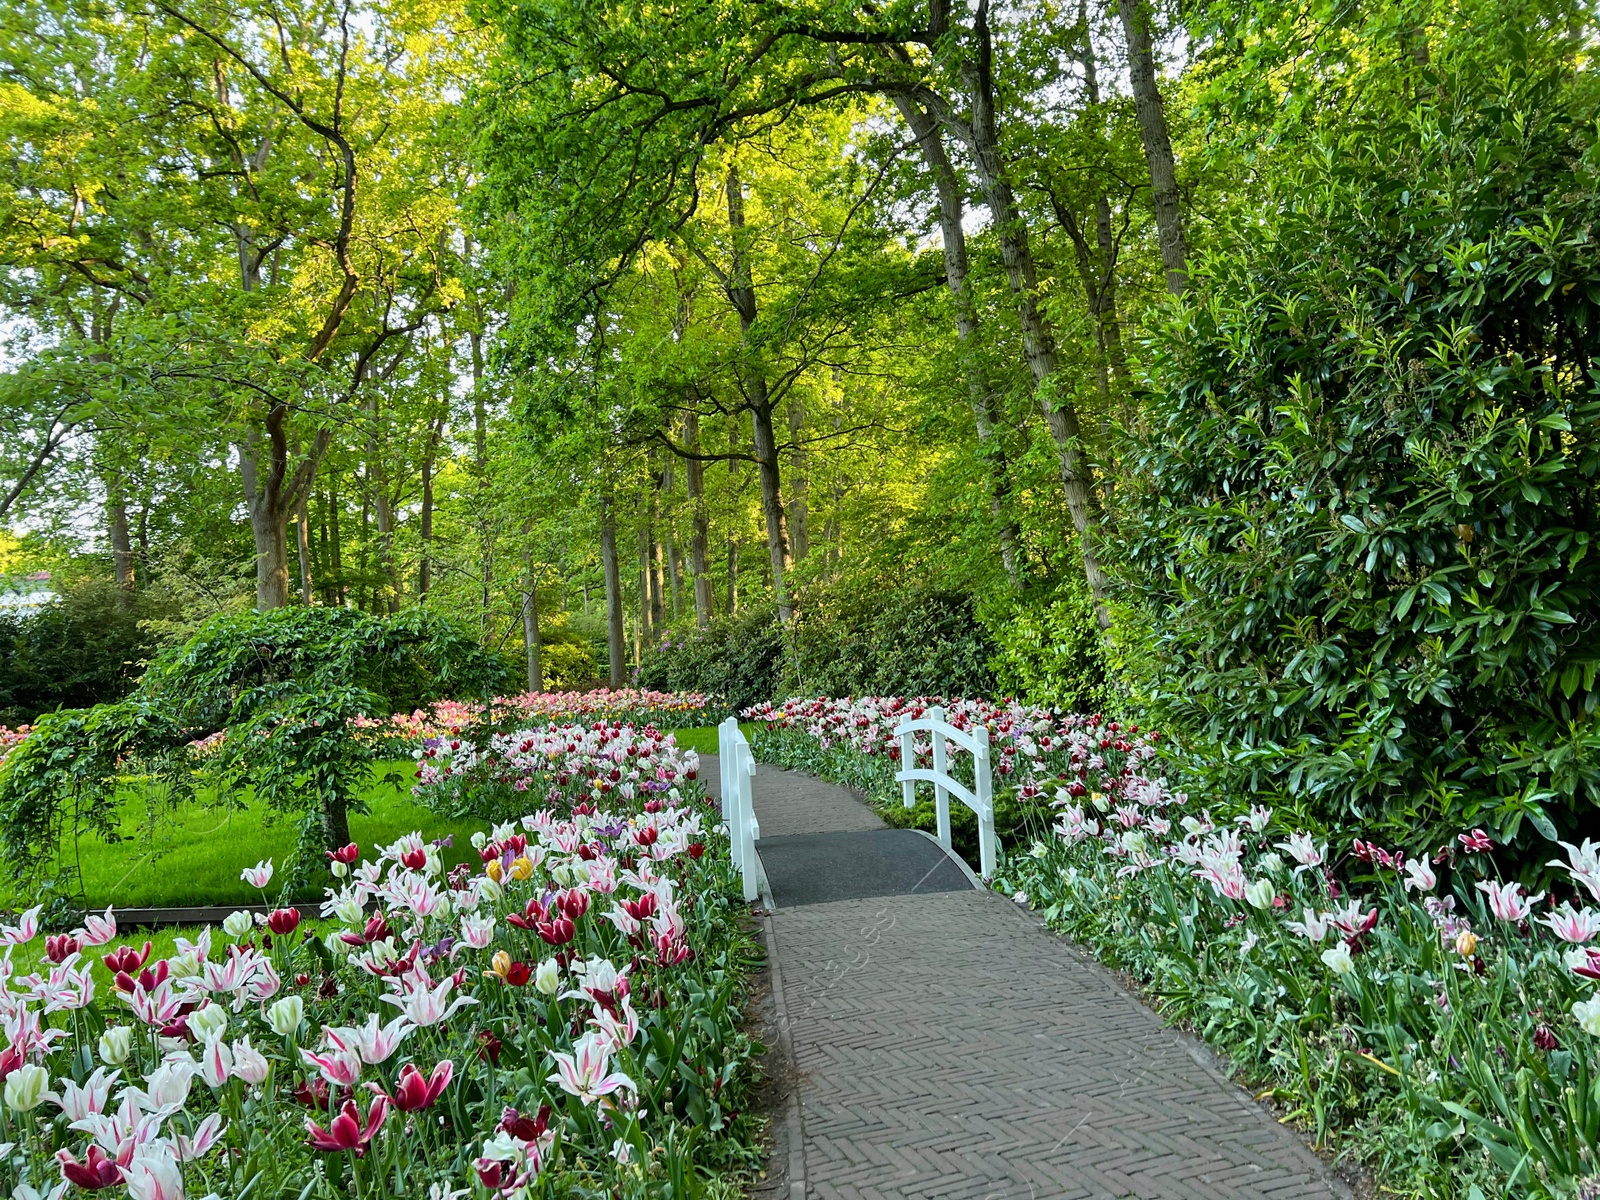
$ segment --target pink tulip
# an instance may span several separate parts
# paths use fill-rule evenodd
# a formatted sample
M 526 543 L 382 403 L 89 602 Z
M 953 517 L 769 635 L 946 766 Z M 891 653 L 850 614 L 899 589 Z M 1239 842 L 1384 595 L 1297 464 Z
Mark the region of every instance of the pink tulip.
M 84 947 L 96 947 L 106 944 L 116 937 L 117 925 L 112 908 L 108 906 L 103 916 L 93 915 L 86 916 L 84 929 L 79 933 L 79 939 Z
M 241 872 L 241 879 L 256 888 L 264 890 L 270 883 L 274 872 L 274 868 L 271 860 L 265 860 L 257 863 L 255 867 L 246 869 Z
M 1478 881 L 1477 888 L 1488 895 L 1491 912 L 1502 921 L 1520 922 L 1529 918 L 1533 906 L 1544 898 L 1545 892 L 1530 896 L 1526 896 L 1520 884 L 1514 882 L 1502 885 L 1497 880 Z
M 361 1059 L 353 1050 L 340 1047 L 332 1052 L 319 1054 L 305 1049 L 300 1050 L 302 1057 L 308 1066 L 315 1067 L 323 1078 L 331 1085 L 348 1088 L 353 1086 L 359 1081 L 362 1071 Z
M 1405 887 L 1407 891 L 1416 890 L 1430 893 L 1437 885 L 1437 878 L 1426 858 L 1408 861 L 1405 865 Z
M 1574 910 L 1568 904 L 1558 908 L 1539 920 L 1551 928 L 1561 940 L 1574 944 L 1581 944 L 1593 939 L 1600 930 L 1600 910 L 1592 909 Z
M 1575 962 L 1571 959 L 1568 960 L 1570 968 L 1574 973 L 1592 980 L 1600 980 L 1600 949 L 1590 948 L 1585 948 L 1582 952 L 1585 957 L 1582 962 Z
M 563 1090 L 579 1098 L 587 1105 L 618 1090 L 636 1090 L 634 1083 L 626 1074 L 610 1071 L 610 1039 L 605 1034 L 590 1032 L 578 1040 L 571 1054 L 557 1052 L 553 1056 L 558 1070 L 547 1079 L 559 1083 Z
M 43 906 L 35 906 L 21 914 L 15 926 L 0 926 L 0 944 L 11 946 L 22 945 L 32 941 L 37 935 L 39 927 L 38 919 Z

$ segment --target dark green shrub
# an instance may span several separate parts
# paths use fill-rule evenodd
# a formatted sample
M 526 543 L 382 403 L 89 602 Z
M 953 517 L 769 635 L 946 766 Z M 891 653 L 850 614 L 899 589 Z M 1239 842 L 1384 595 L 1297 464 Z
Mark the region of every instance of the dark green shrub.
M 1525 818 L 1548 837 L 1593 834 L 1599 790 L 1600 557 L 1594 553 L 1600 461 L 1600 273 L 1595 84 L 1573 66 L 1576 48 L 1513 23 L 1470 31 L 1486 43 L 1461 54 L 1443 45 L 1410 98 L 1355 105 L 1333 135 L 1276 165 L 1266 201 L 1245 214 L 1196 271 L 1197 289 L 1158 332 L 1146 429 L 1126 455 L 1130 479 L 1118 488 L 1125 597 L 1149 617 L 1154 715 L 1188 736 L 1223 791 L 1276 793 L 1417 851 L 1478 822 L 1504 837 L 1527 836 Z
M 130 692 L 156 645 L 139 623 L 150 614 L 147 602 L 107 582 L 85 584 L 36 612 L 0 614 L 0 724 L 31 723 L 39 714 L 59 708 L 78 708 L 119 699 Z
M 665 638 L 660 645 L 646 654 L 634 678 L 639 687 L 671 691 L 693 691 L 724 698 L 730 708 L 736 710 L 772 698 L 781 687 L 784 676 L 784 637 L 774 609 L 756 609 L 713 624 L 712 629 Z
M 785 631 L 770 608 L 714 624 L 711 630 L 670 637 L 647 654 L 636 677 L 640 686 L 673 690 L 691 690 L 724 697 L 734 710 L 789 694 L 834 695 L 897 694 L 984 695 L 994 691 L 994 677 L 989 665 L 995 647 L 977 618 L 972 596 L 952 589 L 928 588 L 886 593 L 851 580 L 815 588 L 800 598 L 796 620 Z
M 1051 589 L 1020 597 L 1008 593 L 989 602 L 983 614 L 983 624 L 996 648 L 990 660 L 998 692 L 1068 712 L 1089 713 L 1105 710 L 1111 697 L 1110 668 L 1106 642 L 1098 629 L 1084 580 L 1077 574 L 1068 574 Z

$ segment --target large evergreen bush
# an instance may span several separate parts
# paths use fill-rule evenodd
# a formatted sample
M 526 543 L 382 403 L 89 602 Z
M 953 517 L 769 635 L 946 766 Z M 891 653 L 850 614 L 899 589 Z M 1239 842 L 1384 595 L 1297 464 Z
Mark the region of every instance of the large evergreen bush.
M 43 713 L 59 708 L 76 708 L 119 699 L 132 689 L 156 643 L 140 623 L 153 612 L 148 602 L 108 583 L 86 583 L 35 612 L 0 613 L 0 724 L 30 723 Z
M 1600 777 L 1597 503 L 1600 462 L 1600 262 L 1594 85 L 1564 32 L 1501 12 L 1464 32 L 1472 46 L 1440 46 L 1406 91 L 1355 88 L 1337 133 L 1279 154 L 1265 201 L 1239 217 L 1196 272 L 1197 288 L 1156 338 L 1148 424 L 1128 457 L 1134 478 L 1118 490 L 1125 597 L 1148 613 L 1157 716 L 1185 731 L 1218 769 L 1219 788 L 1278 793 L 1419 850 L 1443 832 L 1485 823 L 1502 836 L 1593 834 Z
M 637 675 L 641 686 L 698 691 L 723 697 L 734 710 L 793 693 L 834 696 L 875 694 L 973 696 L 991 694 L 995 685 L 990 663 L 996 645 L 977 617 L 973 597 L 962 591 L 937 587 L 885 590 L 876 581 L 844 580 L 813 588 L 801 598 L 795 623 L 785 631 L 771 609 L 755 610 L 701 632 L 667 638 L 646 656 Z

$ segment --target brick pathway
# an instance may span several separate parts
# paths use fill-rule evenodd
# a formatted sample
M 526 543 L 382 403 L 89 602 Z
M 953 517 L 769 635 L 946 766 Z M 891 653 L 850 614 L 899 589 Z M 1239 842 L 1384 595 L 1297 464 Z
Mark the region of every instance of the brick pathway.
M 799 1122 L 779 1120 L 779 1140 L 797 1124 L 803 1154 L 781 1144 L 764 1195 L 825 1200 L 1085 1198 L 1172 1200 L 1248 1197 L 1276 1200 L 1349 1195 L 1305 1146 L 1214 1068 L 1204 1047 L 1164 1025 L 1087 956 L 1003 896 L 977 890 L 858 899 L 780 909 L 771 916 L 784 1040 L 792 1052 Z M 847 792 L 802 775 L 761 766 L 756 779 L 756 806 L 764 837 L 882 826 L 877 817 Z M 715 759 L 705 770 L 715 788 Z

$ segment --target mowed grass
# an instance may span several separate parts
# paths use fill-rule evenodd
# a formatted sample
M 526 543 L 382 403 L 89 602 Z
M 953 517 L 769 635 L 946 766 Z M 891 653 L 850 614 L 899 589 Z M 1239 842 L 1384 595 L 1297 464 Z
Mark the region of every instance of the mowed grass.
M 294 818 L 269 811 L 246 794 L 233 804 L 207 803 L 204 798 L 178 807 L 155 806 L 154 813 L 139 787 L 130 786 L 120 812 L 119 840 L 109 843 L 92 832 L 64 840 L 59 849 L 62 866 L 78 865 L 85 899 L 91 908 L 221 905 L 319 898 L 319 890 L 285 898 L 279 877 L 263 893 L 242 881 L 241 871 L 269 858 L 281 867 L 291 856 L 295 841 Z M 349 814 L 351 836 L 361 847 L 364 856 L 414 830 L 429 840 L 451 837 L 452 845 L 443 852 L 447 866 L 478 860 L 469 842 L 473 833 L 487 826 L 474 820 L 447 820 L 411 798 L 417 764 L 405 759 L 379 764 L 374 783 L 363 791 L 369 812 Z M 22 908 L 32 899 L 14 894 L 7 897 L 7 907 Z
M 713 726 L 673 730 L 678 747 L 696 751 L 697 753 L 714 755 L 718 753 L 718 728 Z M 759 727 L 753 723 L 741 723 L 740 727 L 748 737 Z
M 284 896 L 279 878 L 263 894 L 241 880 L 241 871 L 269 858 L 282 867 L 294 849 L 294 819 L 270 812 L 246 794 L 235 804 L 208 803 L 206 798 L 174 808 L 157 805 L 154 814 L 141 787 L 130 784 L 120 812 L 119 841 L 108 843 L 92 832 L 64 840 L 59 849 L 61 864 L 79 866 L 86 903 L 94 909 L 218 905 L 320 899 L 320 888 L 294 897 Z M 479 821 L 445 819 L 411 798 L 417 765 L 408 759 L 381 763 L 373 773 L 375 782 L 362 792 L 370 811 L 350 814 L 351 835 L 366 856 L 409 832 L 420 832 L 427 841 L 449 837 L 453 844 L 442 852 L 447 866 L 479 861 L 469 842 L 473 833 L 488 827 Z M 715 726 L 674 730 L 679 747 L 713 755 L 718 748 Z M 0 908 L 21 909 L 37 901 L 0 884 Z

